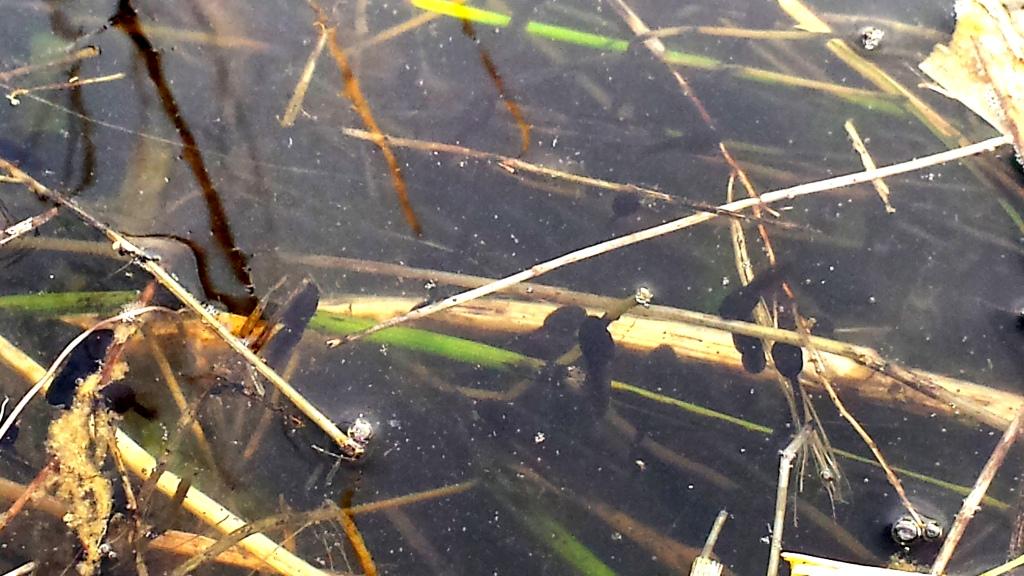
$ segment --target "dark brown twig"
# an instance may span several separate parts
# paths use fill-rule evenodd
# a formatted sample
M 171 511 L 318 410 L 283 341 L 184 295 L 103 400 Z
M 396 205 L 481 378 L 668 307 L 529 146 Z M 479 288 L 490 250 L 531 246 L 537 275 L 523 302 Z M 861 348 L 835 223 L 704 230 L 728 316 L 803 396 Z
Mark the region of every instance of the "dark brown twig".
M 978 510 L 981 502 L 991 482 L 1006 458 L 1008 452 L 1018 437 L 1024 417 L 1023 409 L 1006 429 L 979 475 L 972 490 L 964 500 L 960 510 L 957 515 L 930 570 L 932 576 L 942 575 L 947 565 L 970 521 Z

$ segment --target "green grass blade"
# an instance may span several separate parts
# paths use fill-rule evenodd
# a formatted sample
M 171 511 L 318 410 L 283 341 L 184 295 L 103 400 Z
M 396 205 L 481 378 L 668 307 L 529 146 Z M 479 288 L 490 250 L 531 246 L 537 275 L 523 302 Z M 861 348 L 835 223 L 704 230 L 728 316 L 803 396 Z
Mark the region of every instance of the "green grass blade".
M 107 312 L 129 303 L 137 297 L 137 292 L 131 291 L 108 291 L 104 292 L 65 292 L 26 294 L 20 294 L 0 296 L 0 309 L 15 312 L 58 315 L 72 313 Z

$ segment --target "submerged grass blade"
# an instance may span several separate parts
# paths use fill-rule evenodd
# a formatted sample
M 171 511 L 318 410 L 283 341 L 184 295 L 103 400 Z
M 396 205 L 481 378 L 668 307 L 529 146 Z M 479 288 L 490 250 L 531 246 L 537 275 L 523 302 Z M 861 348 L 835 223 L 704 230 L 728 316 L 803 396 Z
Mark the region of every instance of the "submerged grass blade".
M 517 521 L 533 538 L 547 547 L 566 563 L 574 568 L 576 573 L 585 576 L 616 576 L 616 572 L 606 564 L 593 552 L 556 519 L 540 510 L 537 506 L 530 505 L 524 506 L 518 505 L 511 500 L 510 496 L 503 494 L 504 489 L 492 484 L 487 485 L 492 488 L 491 493 L 511 514 Z
M 543 365 L 541 361 L 510 351 L 469 340 L 418 329 L 398 328 L 379 332 L 367 339 L 372 342 L 391 345 L 484 367 L 500 369 L 519 367 L 539 368 Z M 375 321 L 357 318 L 338 316 L 318 312 L 309 323 L 311 328 L 334 335 L 345 335 L 358 332 L 373 325 Z
M 19 294 L 0 296 L 0 310 L 16 312 L 56 315 L 72 313 L 106 312 L 129 303 L 137 296 L 135 291 L 102 291 L 100 292 L 63 292 L 28 294 Z
M 705 407 L 651 391 L 621 381 L 612 381 L 612 388 L 637 395 L 663 404 L 679 408 L 691 413 L 705 417 L 722 421 L 741 427 L 747 430 L 767 435 L 775 433 L 773 428 L 759 424 L 740 418 L 719 412 Z

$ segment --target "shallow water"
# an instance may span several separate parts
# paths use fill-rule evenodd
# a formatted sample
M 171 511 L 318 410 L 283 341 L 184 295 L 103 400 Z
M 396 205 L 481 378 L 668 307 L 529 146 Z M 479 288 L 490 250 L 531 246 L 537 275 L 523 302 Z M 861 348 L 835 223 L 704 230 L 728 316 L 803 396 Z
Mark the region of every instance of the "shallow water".
M 0 84 L 4 91 L 118 73 L 125 78 L 69 90 L 39 90 L 0 108 L 0 154 L 119 230 L 138 237 L 206 303 L 243 315 L 284 276 L 313 278 L 325 302 L 352 294 L 407 297 L 406 307 L 459 290 L 413 272 L 366 272 L 373 263 L 499 278 L 581 247 L 688 214 L 685 204 L 656 200 L 615 203 L 618 193 L 510 169 L 494 159 L 393 146 L 422 235 L 413 233 L 381 150 L 343 130 L 368 128 L 351 103 L 331 50 L 323 50 L 294 126 L 279 123 L 319 32 L 305 3 L 137 2 L 135 15 L 113 2 L 0 2 Z M 128 344 L 129 383 L 158 416 L 150 422 L 129 411 L 123 427 L 158 453 L 178 417 L 152 348 L 162 349 L 189 399 L 214 386 L 199 411 L 217 466 L 190 442 L 173 453 L 171 467 L 248 519 L 346 501 L 359 504 L 465 482 L 477 483 L 459 494 L 355 517 L 381 574 L 652 574 L 685 572 L 689 563 L 676 544 L 699 549 L 719 509 L 732 513 L 715 551 L 733 574 L 758 574 L 766 564 L 780 448 L 792 437 L 785 400 L 771 378 L 752 378 L 731 364 L 702 363 L 619 343 L 607 377 L 763 424 L 772 433 L 750 431 L 613 389 L 609 409 L 548 370 L 542 376 L 459 362 L 387 339 L 326 348 L 324 329 L 308 329 L 291 368 L 274 366 L 331 419 L 343 424 L 365 416 L 377 429 L 364 462 L 340 464 L 315 448 L 329 445 L 304 421 L 243 385 L 258 379 L 211 337 L 197 346 L 198 323 L 181 313 L 183 328 L 161 315 L 150 322 L 153 333 Z M 379 128 L 387 135 L 458 145 L 589 177 L 644 186 L 689 203 L 723 204 L 730 171 L 716 148 L 721 139 L 761 192 L 862 169 L 842 125 L 852 118 L 879 165 L 949 149 L 897 97 L 887 96 L 824 48 L 827 36 L 780 40 L 726 37 L 694 29 L 663 41 L 701 65 L 679 67 L 717 127 L 712 133 L 666 69 L 636 42 L 623 49 L 552 40 L 530 22 L 622 39 L 633 37 L 608 3 L 558 1 L 479 5 L 513 18 L 505 27 L 438 16 L 389 39 L 376 34 L 429 12 L 405 3 L 345 2 L 323 6 Z M 888 179 L 896 212 L 888 215 L 870 185 L 824 193 L 776 205 L 788 227 L 767 226 L 778 261 L 787 262 L 800 309 L 819 319 L 817 334 L 872 347 L 904 365 L 1020 393 L 1022 231 L 1015 226 L 1021 175 L 1005 148 L 971 164 L 952 164 Z M 647 285 L 659 305 L 713 313 L 738 281 L 727 218 L 571 265 L 540 278 L 540 283 L 617 299 Z M 784 549 L 879 565 L 898 551 L 885 532 L 900 506 L 878 468 L 841 458 L 843 501 L 832 502 L 809 463 L 794 524 L 787 523 Z M 1000 434 L 986 425 L 916 407 L 914 395 L 879 404 L 844 388 L 839 392 L 894 465 L 964 487 L 973 483 Z M 143 289 L 147 273 L 110 256 L 109 242 L 63 213 L 28 239 L 0 248 L 1 295 Z M 841 2 L 813 6 L 853 46 L 863 25 L 886 31 L 879 50 L 856 52 L 903 83 L 973 142 L 994 134 L 960 104 L 923 89 L 915 66 L 953 27 L 949 6 L 933 1 L 858 7 L 855 15 Z M 1015 509 L 1019 452 L 1014 450 L 989 493 L 1010 508 L 988 504 L 974 520 L 951 567 L 967 575 L 1003 562 Z M 632 5 L 651 28 L 688 25 L 792 31 L 793 23 L 776 5 L 735 2 L 678 5 L 650 0 Z M 77 540 L 58 520 L 27 510 L 1 534 L 0 569 L 45 559 L 55 572 L 72 565 Z M 576 324 L 546 332 L 427 321 L 416 325 L 552 361 L 573 347 Z M 80 329 L 43 312 L 4 311 L 1 333 L 45 366 Z M 45 461 L 46 425 L 58 412 L 38 403 L 23 417 L 19 439 L 0 464 L 3 477 L 27 484 Z M 340 527 L 325 522 L 297 536 L 297 554 L 326 570 L 361 571 Z M 963 495 L 904 475 L 908 493 L 927 513 L 949 523 Z M 811 397 L 835 447 L 866 457 L 868 451 L 819 389 Z M 145 519 L 154 534 L 171 528 L 214 534 L 157 495 Z M 92 45 L 101 55 L 10 79 L 2 72 Z M 14 222 L 45 208 L 27 190 L 3 183 L 0 199 Z M 756 270 L 768 265 L 753 221 L 743 225 Z M 477 392 L 506 390 L 525 378 L 537 380 L 522 396 L 493 399 Z M 183 558 L 150 551 L 151 573 L 168 573 Z M 26 383 L 0 367 L 5 394 L 18 398 Z M 935 548 L 925 544 L 908 555 L 927 565 Z M 132 560 L 121 555 L 106 570 L 132 573 Z M 527 149 L 508 101 L 530 127 Z M 243 457 L 263 418 L 263 444 Z M 782 72 L 787 77 L 765 82 L 752 69 Z M 820 88 L 792 87 L 793 78 L 815 80 Z M 213 564 L 199 573 L 232 573 Z M 629 424 L 615 428 L 611 412 Z

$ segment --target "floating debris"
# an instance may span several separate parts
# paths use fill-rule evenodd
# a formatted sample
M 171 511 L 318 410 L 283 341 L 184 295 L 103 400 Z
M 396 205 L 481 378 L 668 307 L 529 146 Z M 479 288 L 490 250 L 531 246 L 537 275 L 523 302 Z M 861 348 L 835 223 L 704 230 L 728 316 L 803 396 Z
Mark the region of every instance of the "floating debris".
M 859 30 L 858 37 L 861 47 L 867 51 L 875 51 L 881 44 L 885 35 L 885 31 L 874 26 L 867 26 Z

